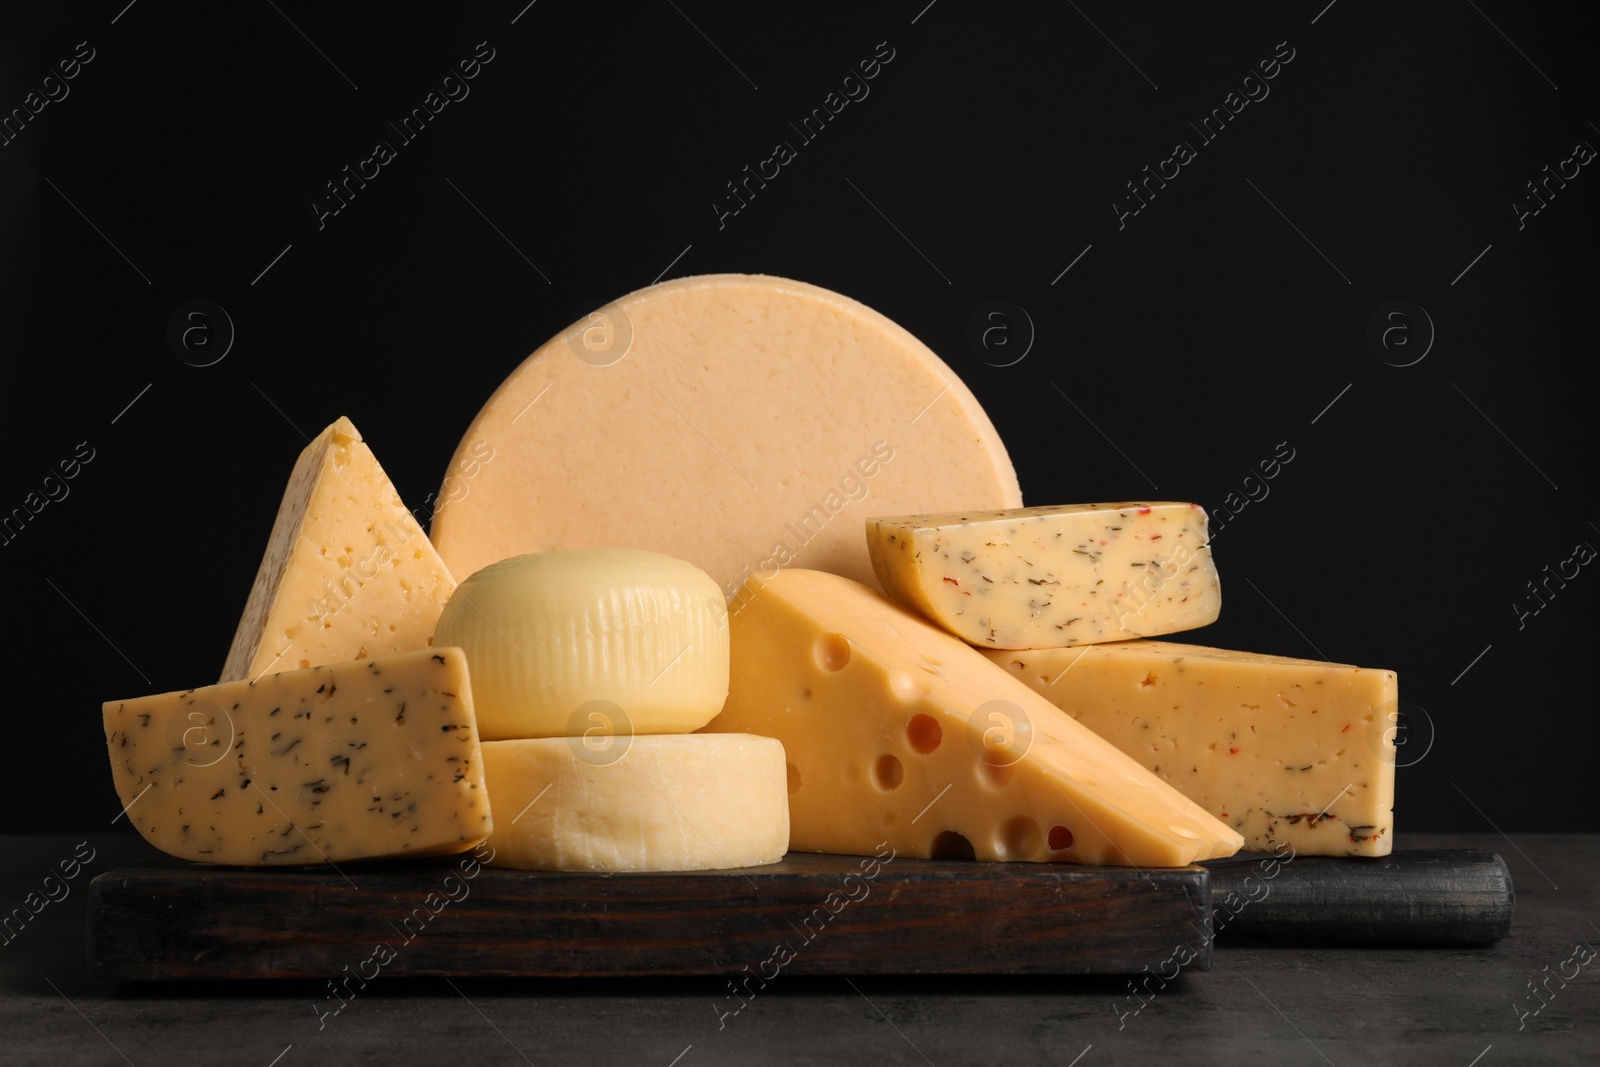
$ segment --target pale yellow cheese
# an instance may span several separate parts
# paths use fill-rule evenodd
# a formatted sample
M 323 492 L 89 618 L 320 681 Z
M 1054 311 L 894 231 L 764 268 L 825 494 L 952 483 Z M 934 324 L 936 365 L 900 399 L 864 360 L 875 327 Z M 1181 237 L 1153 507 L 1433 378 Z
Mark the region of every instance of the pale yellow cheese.
M 635 733 L 687 733 L 704 725 L 721 709 L 728 687 L 728 643 L 725 601 L 714 580 L 692 564 L 656 553 L 623 549 L 581 549 L 513 557 L 488 566 L 462 581 L 438 620 L 438 641 L 464 648 L 471 668 L 479 730 L 485 740 L 578 734 L 591 727 L 591 715 L 612 720 L 606 728 Z
M 483 441 L 493 446 L 496 461 L 479 469 L 467 491 L 445 497 L 430 530 L 442 557 L 461 576 L 508 556 L 564 548 L 623 547 L 663 552 L 702 567 L 731 596 L 747 576 L 794 566 L 827 570 L 875 584 L 860 526 L 867 515 L 1021 506 L 1020 490 L 1006 450 L 975 398 L 950 368 L 905 329 L 852 299 L 802 282 L 754 275 L 713 275 L 672 280 L 624 296 L 541 346 L 493 395 L 468 430 L 457 459 Z
M 492 828 L 465 657 L 459 648 L 439 648 L 269 675 L 191 690 L 105 703 L 103 717 L 115 785 L 128 818 L 151 845 L 181 859 L 240 865 L 295 865 L 460 852 L 481 843 Z
M 1153 502 L 1074 505 L 868 519 L 866 526 L 871 561 L 884 590 L 976 647 L 1010 649 L 1059 647 L 1173 633 L 1215 622 L 1220 609 L 1220 586 L 1208 545 L 1206 513 L 1197 504 Z
M 732 663 L 728 704 L 706 730 L 763 734 L 782 740 L 789 764 L 791 849 L 868 855 L 883 840 L 909 856 L 1172 866 L 1233 854 L 1242 837 L 958 639 L 863 585 L 829 574 L 796 569 L 779 574 L 736 599 L 731 618 Z
M 1393 671 L 1155 641 L 1131 641 L 1071 649 L 984 652 L 988 657 L 1245 836 L 1247 849 L 1266 852 L 1286 843 L 1302 854 L 1380 856 L 1391 853 L 1398 702 L 1397 677 Z
M 221 681 L 253 679 L 267 671 L 283 671 L 426 648 L 431 645 L 434 625 L 456 582 L 351 422 L 342 416 L 302 450 L 285 492 L 265 552 L 231 646 Z
M 790 835 L 784 749 L 775 739 L 742 735 L 621 735 L 493 741 L 483 743 L 486 781 L 498 819 L 488 843 L 493 852 L 492 865 L 537 870 L 588 871 L 671 871 L 755 866 L 777 862 L 787 850 Z

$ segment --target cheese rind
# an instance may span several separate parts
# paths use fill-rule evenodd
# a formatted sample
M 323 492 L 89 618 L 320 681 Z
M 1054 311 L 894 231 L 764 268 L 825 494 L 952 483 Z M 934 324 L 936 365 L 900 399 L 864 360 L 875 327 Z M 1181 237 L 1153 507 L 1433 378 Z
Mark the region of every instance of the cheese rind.
M 353 424 L 342 416 L 305 447 L 295 465 L 222 673 L 221 682 L 255 678 L 269 670 L 285 671 L 427 648 L 431 645 L 435 622 L 456 583 Z
M 491 865 L 536 870 L 587 871 L 666 871 L 747 867 L 777 862 L 788 848 L 789 826 L 784 752 L 780 743 L 770 738 L 738 734 L 617 736 L 596 747 L 577 737 L 491 741 L 483 744 L 487 788 L 500 818 L 488 842 L 494 853 Z
M 103 716 L 114 781 L 130 821 L 151 845 L 180 859 L 251 866 L 335 863 L 358 859 L 454 853 L 472 848 L 492 830 L 465 656 L 458 648 L 440 648 L 283 673 L 105 704 Z
M 732 664 L 728 704 L 706 730 L 758 733 L 782 740 L 790 767 L 791 849 L 868 855 L 884 840 L 913 857 L 967 856 L 987 860 L 1055 861 L 1168 867 L 1228 855 L 1240 848 L 1240 836 L 959 640 L 870 589 L 839 576 L 797 569 L 751 585 L 731 615 Z
M 867 538 L 873 567 L 885 591 L 976 647 L 1013 649 L 1061 647 L 1173 633 L 1212 623 L 1220 612 L 1220 586 L 1208 545 L 1207 515 L 1197 504 L 1154 502 L 1073 505 L 867 519 Z
M 1398 683 L 1394 671 L 1156 641 L 1131 641 L 1070 649 L 984 652 L 990 659 L 1241 833 L 1249 850 L 1268 851 L 1285 842 L 1302 854 L 1384 856 L 1392 850 Z
M 725 274 L 676 279 L 626 295 L 537 349 L 488 401 L 467 433 L 457 460 L 477 441 L 492 444 L 497 459 L 477 473 L 468 493 L 445 497 L 431 528 L 436 546 L 455 574 L 468 574 L 510 555 L 569 548 L 620 547 L 664 552 L 704 568 L 730 596 L 748 575 L 794 566 L 819 568 L 875 584 L 860 528 L 867 514 L 1021 505 L 1020 489 L 1004 445 L 973 395 L 949 367 L 905 329 L 852 299 L 802 282 L 762 276 Z
M 728 643 L 725 602 L 714 580 L 693 565 L 658 553 L 619 549 L 585 549 L 526 555 L 500 561 L 469 576 L 452 595 L 438 621 L 438 641 L 465 649 L 471 669 L 479 731 L 485 740 L 568 735 L 587 728 L 588 707 L 595 702 L 610 704 L 611 728 L 630 733 L 687 733 L 704 725 L 721 709 L 728 687 Z

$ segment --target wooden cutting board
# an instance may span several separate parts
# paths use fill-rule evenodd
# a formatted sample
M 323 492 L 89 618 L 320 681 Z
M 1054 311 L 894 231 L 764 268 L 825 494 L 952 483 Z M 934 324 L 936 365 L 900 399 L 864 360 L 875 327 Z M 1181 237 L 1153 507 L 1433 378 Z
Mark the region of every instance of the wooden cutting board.
M 478 866 L 465 858 L 332 868 L 264 869 L 213 867 L 163 857 L 99 875 L 89 893 L 89 952 L 95 974 L 113 980 L 340 978 L 344 976 L 571 976 L 845 974 L 901 973 L 1130 974 L 1179 962 L 1194 971 L 1211 967 L 1213 934 L 1361 943 L 1476 944 L 1493 942 L 1509 927 L 1514 897 L 1506 866 L 1490 852 L 1400 852 L 1386 859 L 1240 857 L 1207 865 L 1162 870 L 895 859 L 877 864 L 855 857 L 791 854 L 775 865 L 732 871 L 607 875 L 512 871 Z
M 458 859 L 312 869 L 219 868 L 162 858 L 98 875 L 89 892 L 89 951 L 94 972 L 107 979 L 336 978 L 343 973 L 448 976 L 561 976 L 751 974 L 990 973 L 1129 973 L 1156 966 L 1185 945 L 1201 970 L 1209 966 L 1209 875 L 1200 867 L 1160 870 L 893 859 L 868 877 L 860 857 L 791 854 L 777 864 L 733 871 L 621 874 L 530 872 L 483 867 L 467 878 Z

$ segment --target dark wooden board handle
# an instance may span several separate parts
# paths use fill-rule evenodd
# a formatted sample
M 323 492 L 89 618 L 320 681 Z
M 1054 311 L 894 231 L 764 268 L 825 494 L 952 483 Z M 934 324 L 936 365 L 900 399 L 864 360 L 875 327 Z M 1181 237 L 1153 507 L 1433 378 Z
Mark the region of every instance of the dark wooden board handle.
M 1373 945 L 1482 945 L 1496 942 L 1509 931 L 1514 911 L 1514 888 L 1508 867 L 1496 853 L 1478 850 L 1402 850 L 1381 858 L 1295 856 L 1291 859 L 1248 853 L 1204 864 L 1211 872 L 1214 933 L 1227 939 L 1241 937 Z

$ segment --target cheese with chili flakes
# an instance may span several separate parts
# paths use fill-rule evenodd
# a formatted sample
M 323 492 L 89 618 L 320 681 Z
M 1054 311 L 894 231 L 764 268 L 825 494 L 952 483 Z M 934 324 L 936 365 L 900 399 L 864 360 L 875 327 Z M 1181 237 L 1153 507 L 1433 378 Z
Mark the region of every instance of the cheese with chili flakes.
M 876 518 L 867 521 L 867 540 L 874 570 L 885 591 L 976 647 L 1011 649 L 1062 647 L 1168 634 L 1203 626 L 1215 621 L 1220 610 L 1220 586 L 1208 545 L 1207 515 L 1199 505 L 1186 503 L 1107 503 Z
M 1083 647 L 1028 651 L 984 651 L 986 656 L 1244 836 L 1246 850 L 1269 851 L 1286 842 L 1299 854 L 1382 856 L 1392 851 L 1398 688 L 1394 671 L 1156 641 L 1132 641 Z

